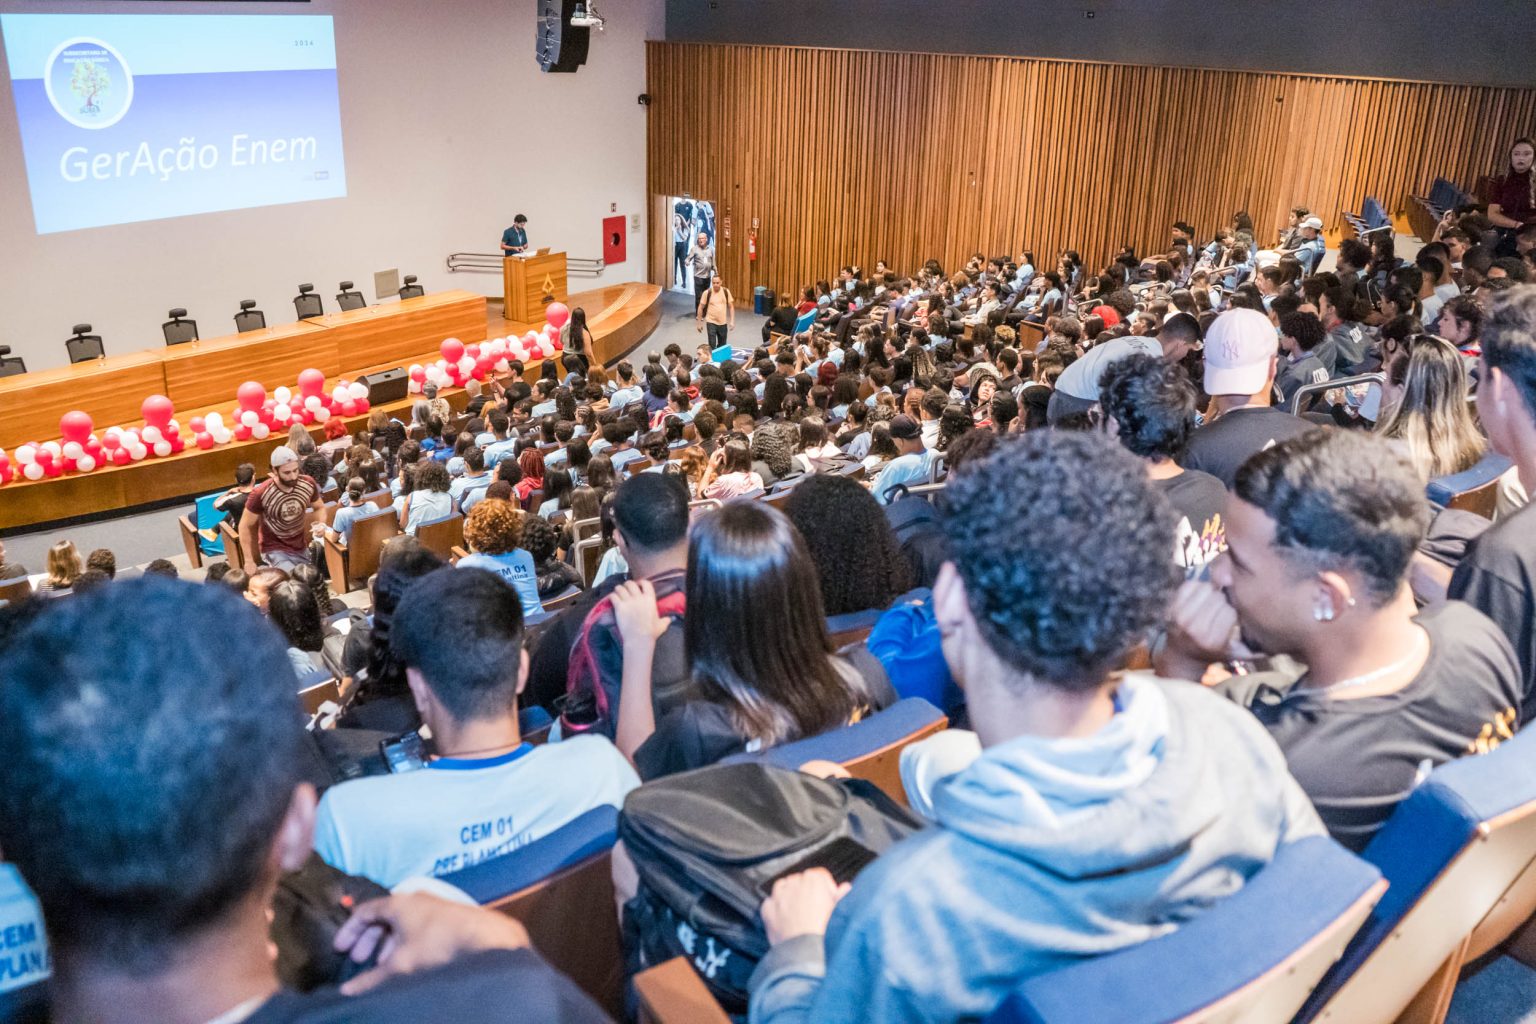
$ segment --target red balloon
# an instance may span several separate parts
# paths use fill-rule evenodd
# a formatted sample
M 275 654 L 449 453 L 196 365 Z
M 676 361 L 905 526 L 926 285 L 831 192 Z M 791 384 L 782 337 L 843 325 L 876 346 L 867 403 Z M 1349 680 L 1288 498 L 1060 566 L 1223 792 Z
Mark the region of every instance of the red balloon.
M 102 447 L 110 451 L 115 451 L 121 447 L 121 440 L 120 435 L 112 434 L 108 434 L 102 439 L 101 443 Z
M 206 430 L 206 422 L 204 417 L 200 416 L 193 416 L 188 425 L 193 434 L 201 433 Z
M 129 451 L 125 448 L 119 447 L 111 452 L 111 459 L 114 464 L 120 466 L 129 464 L 132 460 Z
M 464 355 L 466 350 L 464 344 L 456 339 L 445 339 L 440 346 L 440 353 L 445 360 L 451 364 L 457 363 Z
M 269 398 L 262 403 L 261 407 L 263 411 L 270 413 L 275 410 L 277 403 L 275 399 Z
M 89 440 L 84 445 L 84 451 L 93 458 L 100 460 L 100 454 L 102 450 L 102 445 L 99 441 L 93 440 Z
M 83 444 L 89 439 L 93 426 L 93 422 L 90 416 L 82 411 L 75 410 L 68 412 L 60 419 L 60 434 L 65 441 L 72 441 Z
M 349 417 L 356 416 L 358 412 L 356 401 L 350 399 L 341 405 L 341 414 Z
M 241 410 L 256 410 L 261 408 L 266 398 L 265 388 L 259 383 L 254 381 L 247 381 L 239 386 L 237 390 L 237 397 Z
M 77 471 L 77 460 L 65 457 L 62 461 L 62 472 L 72 473 Z
M 235 439 L 243 441 L 250 439 L 252 435 L 251 428 L 248 427 L 241 423 L 232 432 Z
M 310 425 L 314 423 L 316 418 L 313 412 L 307 408 L 303 409 L 300 417 L 301 421 L 304 425 Z
M 63 466 L 57 462 L 49 461 L 44 467 L 45 476 L 52 478 L 61 476 L 64 471 Z
M 570 317 L 570 312 L 567 306 L 562 303 L 555 302 L 546 307 L 546 322 L 557 328 L 563 327 Z
M 53 453 L 50 449 L 39 447 L 35 453 L 35 460 L 38 464 L 46 466 L 54 462 L 54 457 Z
M 313 368 L 302 370 L 298 377 L 301 396 L 307 397 L 313 395 L 320 395 L 325 387 L 325 373 Z
M 170 436 L 169 442 L 172 454 L 176 454 L 181 452 L 185 449 L 186 443 L 181 434 L 175 434 Z
M 558 352 L 563 351 L 563 342 L 558 338 L 554 338 L 551 343 L 554 351 Z
M 211 433 L 204 431 L 199 431 L 196 436 L 196 443 L 198 448 L 205 450 L 210 449 L 215 446 L 215 441 Z
M 141 406 L 141 415 L 147 425 L 151 425 L 164 430 L 174 414 L 174 405 L 170 399 L 162 395 L 152 395 L 145 399 Z
M 370 406 L 370 401 L 366 398 L 358 398 L 356 402 L 358 413 L 368 413 Z
M 423 383 L 426 379 L 426 371 L 424 367 L 418 367 L 411 372 L 410 376 L 412 380 L 418 383 Z

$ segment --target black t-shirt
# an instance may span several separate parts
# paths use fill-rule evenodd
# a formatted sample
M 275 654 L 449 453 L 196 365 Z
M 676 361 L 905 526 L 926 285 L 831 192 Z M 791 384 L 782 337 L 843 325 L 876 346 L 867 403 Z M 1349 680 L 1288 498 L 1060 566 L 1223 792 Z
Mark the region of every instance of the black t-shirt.
M 1536 714 L 1536 505 L 1528 505 L 1494 525 L 1473 542 L 1467 554 L 1456 568 L 1448 588 L 1448 596 L 1471 604 L 1496 623 L 1513 648 L 1520 667 L 1523 682 L 1522 721 Z
M 1221 481 L 1208 473 L 1197 470 L 1187 470 L 1177 476 L 1152 481 L 1183 519 L 1178 529 L 1178 563 L 1186 567 L 1203 565 L 1225 550 L 1224 510 L 1228 494 Z
M 485 951 L 458 959 L 442 967 L 401 976 L 358 996 L 344 996 L 332 988 L 305 994 L 286 992 L 276 995 L 245 1020 L 245 1024 L 409 1024 L 427 1021 L 451 1021 L 455 1024 L 510 1024 L 533 1021 L 566 1024 L 609 1023 L 612 1019 L 566 978 L 528 949 Z
M 1229 489 L 1233 486 L 1237 469 L 1251 456 L 1277 443 L 1296 437 L 1318 426 L 1274 407 L 1239 407 L 1194 431 L 1181 464 L 1187 469 L 1198 469 L 1215 476 Z
M 1435 766 L 1469 753 L 1484 753 L 1513 736 L 1519 725 L 1520 682 L 1514 656 L 1493 622 L 1467 604 L 1451 601 L 1425 608 L 1415 619 L 1428 633 L 1432 649 L 1422 670 L 1406 687 L 1394 693 L 1354 699 L 1335 699 L 1296 688 L 1297 673 L 1279 671 L 1232 677 L 1216 688 L 1252 711 L 1283 750 L 1292 773 L 1315 806 L 1334 839 L 1359 852 L 1418 782 L 1421 765 Z

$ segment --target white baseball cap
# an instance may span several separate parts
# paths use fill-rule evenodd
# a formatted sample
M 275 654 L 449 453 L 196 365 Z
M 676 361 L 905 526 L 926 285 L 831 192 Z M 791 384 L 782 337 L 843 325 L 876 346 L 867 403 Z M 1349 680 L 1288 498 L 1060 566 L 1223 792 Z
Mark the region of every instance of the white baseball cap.
M 1211 395 L 1254 395 L 1263 390 L 1269 378 L 1271 361 L 1278 355 L 1278 342 L 1274 327 L 1266 316 L 1252 309 L 1236 308 L 1220 314 L 1212 324 L 1204 339 L 1204 390 Z
M 1324 227 L 1323 223 L 1319 217 L 1311 216 L 1301 222 L 1300 227 L 1313 229 L 1321 232 Z
M 276 448 L 271 452 L 270 459 L 271 468 L 277 469 L 285 465 L 299 461 L 297 454 L 289 447 L 284 445 Z

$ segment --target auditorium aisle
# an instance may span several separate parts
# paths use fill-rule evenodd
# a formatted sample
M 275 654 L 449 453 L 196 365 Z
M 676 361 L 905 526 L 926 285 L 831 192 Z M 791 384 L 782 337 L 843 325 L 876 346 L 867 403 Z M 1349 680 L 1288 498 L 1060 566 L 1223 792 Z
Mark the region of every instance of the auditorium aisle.
M 177 517 L 190 509 L 190 502 L 159 510 L 126 515 L 60 529 L 54 528 L 4 538 L 8 560 L 18 561 L 33 573 L 44 571 L 47 549 L 59 539 L 72 540 L 83 556 L 95 548 L 105 547 L 114 551 L 119 567 L 140 566 L 158 558 L 168 558 L 185 572 L 189 569 L 178 530 Z M 655 332 L 629 356 L 633 361 L 643 361 L 646 354 L 676 343 L 690 354 L 705 336 L 694 329 L 690 296 L 666 291 L 662 297 L 662 318 Z M 759 342 L 765 317 L 754 315 L 749 308 L 738 310 L 733 342 L 742 346 Z

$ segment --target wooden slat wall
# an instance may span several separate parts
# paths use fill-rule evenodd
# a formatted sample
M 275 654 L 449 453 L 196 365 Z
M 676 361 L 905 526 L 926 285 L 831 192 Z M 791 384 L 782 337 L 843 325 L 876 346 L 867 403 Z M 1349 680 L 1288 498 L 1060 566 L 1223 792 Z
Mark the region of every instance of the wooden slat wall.
M 799 288 L 851 261 L 870 267 L 880 257 L 909 272 L 931 256 L 952 269 L 975 251 L 1016 254 L 1022 244 L 1036 250 L 1037 266 L 1074 247 L 1095 267 L 1127 242 L 1140 252 L 1161 251 L 1173 220 L 1188 219 L 1204 237 L 1239 209 L 1249 210 L 1261 241 L 1268 242 L 1294 203 L 1312 208 L 1332 229 L 1370 193 L 1398 213 L 1439 174 L 1470 186 L 1481 173 L 1502 173 L 1510 140 L 1536 130 L 1536 91 L 1401 81 L 928 54 L 649 42 L 649 189 L 655 195 L 689 194 L 717 203 L 717 217 L 732 216 L 732 243 L 718 246 L 726 281 L 743 300 L 752 285 Z M 748 264 L 745 239 L 753 217 L 760 218 L 758 261 Z M 652 280 L 667 280 L 668 269 L 653 256 Z

